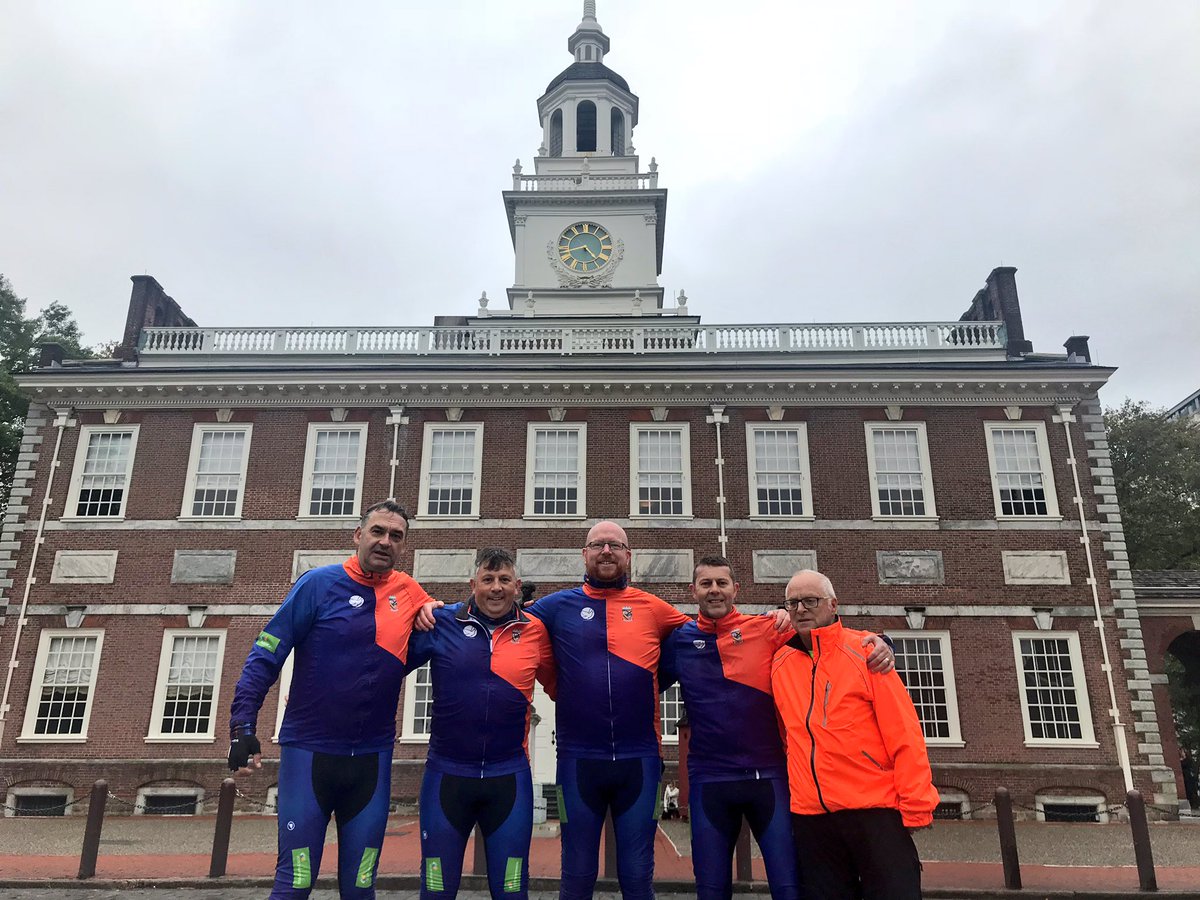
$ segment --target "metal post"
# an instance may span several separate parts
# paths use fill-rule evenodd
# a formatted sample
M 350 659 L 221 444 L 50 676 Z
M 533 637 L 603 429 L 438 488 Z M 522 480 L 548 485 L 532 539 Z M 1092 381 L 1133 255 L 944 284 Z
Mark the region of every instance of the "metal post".
M 997 814 L 997 823 L 1004 876 L 1005 888 L 1009 890 L 1020 890 L 1022 887 L 1011 797 L 1008 790 L 1003 787 L 998 787 L 995 792 L 994 802 Z
M 108 791 L 106 779 L 96 780 L 93 786 L 90 799 L 78 874 L 78 879 L 88 879 L 95 875 L 96 865 Z
M 1144 801 L 1140 791 L 1130 790 L 1127 794 L 1126 805 L 1128 810 L 1139 880 L 1140 890 L 1148 892 L 1158 891 Z
M 689 802 L 690 787 L 688 779 L 688 759 L 690 740 L 690 725 L 685 719 L 681 719 L 677 726 L 678 743 L 679 809 L 681 819 L 689 820 Z
M 736 843 L 735 864 L 735 882 L 749 883 L 752 879 L 751 858 L 751 833 L 747 822 L 743 818 L 741 830 Z
M 233 778 L 227 778 L 222 781 L 219 797 L 209 874 L 209 878 L 217 878 L 226 875 L 228 854 L 236 792 L 236 784 Z
M 617 852 L 614 826 L 611 811 L 605 817 L 604 832 L 604 877 L 611 879 L 617 877 Z
M 473 874 L 481 876 L 487 876 L 487 866 L 485 845 L 483 835 L 480 826 L 476 824 L 473 835 Z

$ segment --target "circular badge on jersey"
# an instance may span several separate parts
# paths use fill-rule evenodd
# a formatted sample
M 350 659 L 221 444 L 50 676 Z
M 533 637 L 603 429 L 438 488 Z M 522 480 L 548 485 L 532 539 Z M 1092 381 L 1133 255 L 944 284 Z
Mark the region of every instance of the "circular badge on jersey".
M 352 608 L 359 608 L 363 606 L 366 600 L 361 596 L 355 595 L 350 597 L 349 604 Z
M 695 639 L 693 642 L 693 646 L 697 649 L 704 649 L 706 645 L 705 641 L 701 639 Z
M 466 637 L 470 638 L 474 638 L 478 633 L 478 629 L 473 625 L 469 624 L 464 627 L 463 632 Z
M 595 614 L 595 609 L 588 607 L 584 607 L 581 611 L 581 617 L 585 620 L 590 620 L 594 618 Z

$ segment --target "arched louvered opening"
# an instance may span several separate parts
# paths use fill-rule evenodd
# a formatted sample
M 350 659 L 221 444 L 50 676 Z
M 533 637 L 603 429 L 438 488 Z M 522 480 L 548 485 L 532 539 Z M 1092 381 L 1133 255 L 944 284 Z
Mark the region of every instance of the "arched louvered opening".
M 613 156 L 625 156 L 625 122 L 623 113 L 618 109 L 614 108 L 611 110 L 610 141 L 611 151 Z
M 550 138 L 549 155 L 552 157 L 562 157 L 563 135 L 563 118 L 561 110 L 555 110 L 551 116 L 550 127 Z
M 595 104 L 591 101 L 585 100 L 577 104 L 576 115 L 577 120 L 576 137 L 576 152 L 595 152 L 597 147 L 597 112 Z

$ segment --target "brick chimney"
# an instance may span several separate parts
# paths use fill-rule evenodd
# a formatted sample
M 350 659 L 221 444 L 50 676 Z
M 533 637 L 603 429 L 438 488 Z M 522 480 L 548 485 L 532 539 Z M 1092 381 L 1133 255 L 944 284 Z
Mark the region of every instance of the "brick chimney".
M 117 358 L 127 360 L 136 359 L 141 331 L 148 327 L 195 327 L 196 323 L 184 313 L 176 301 L 167 294 L 153 276 L 131 276 L 133 287 L 122 342 L 113 355 Z
M 970 308 L 960 317 L 960 321 L 1000 321 L 1004 323 L 1007 339 L 1007 352 L 1009 356 L 1018 356 L 1033 352 L 1033 344 L 1025 339 L 1015 279 L 1016 267 L 999 267 L 992 270 L 986 280 L 985 285 L 974 297 Z

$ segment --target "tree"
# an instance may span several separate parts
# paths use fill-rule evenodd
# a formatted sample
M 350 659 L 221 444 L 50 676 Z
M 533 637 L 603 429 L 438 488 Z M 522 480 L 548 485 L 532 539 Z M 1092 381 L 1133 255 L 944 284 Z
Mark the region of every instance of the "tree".
M 1125 538 L 1131 569 L 1200 569 L 1200 423 L 1188 417 L 1169 421 L 1162 410 L 1150 408 L 1147 404 L 1126 400 L 1122 406 L 1105 414 L 1114 479 L 1121 510 Z
M 0 273 L 0 520 L 7 508 L 28 402 L 21 394 L 14 376 L 36 365 L 40 343 L 55 342 L 63 345 L 68 357 L 87 358 L 94 354 L 81 346 L 82 334 L 70 310 L 60 303 L 51 303 L 35 318 L 25 318 L 26 300 L 17 296 L 7 278 Z

